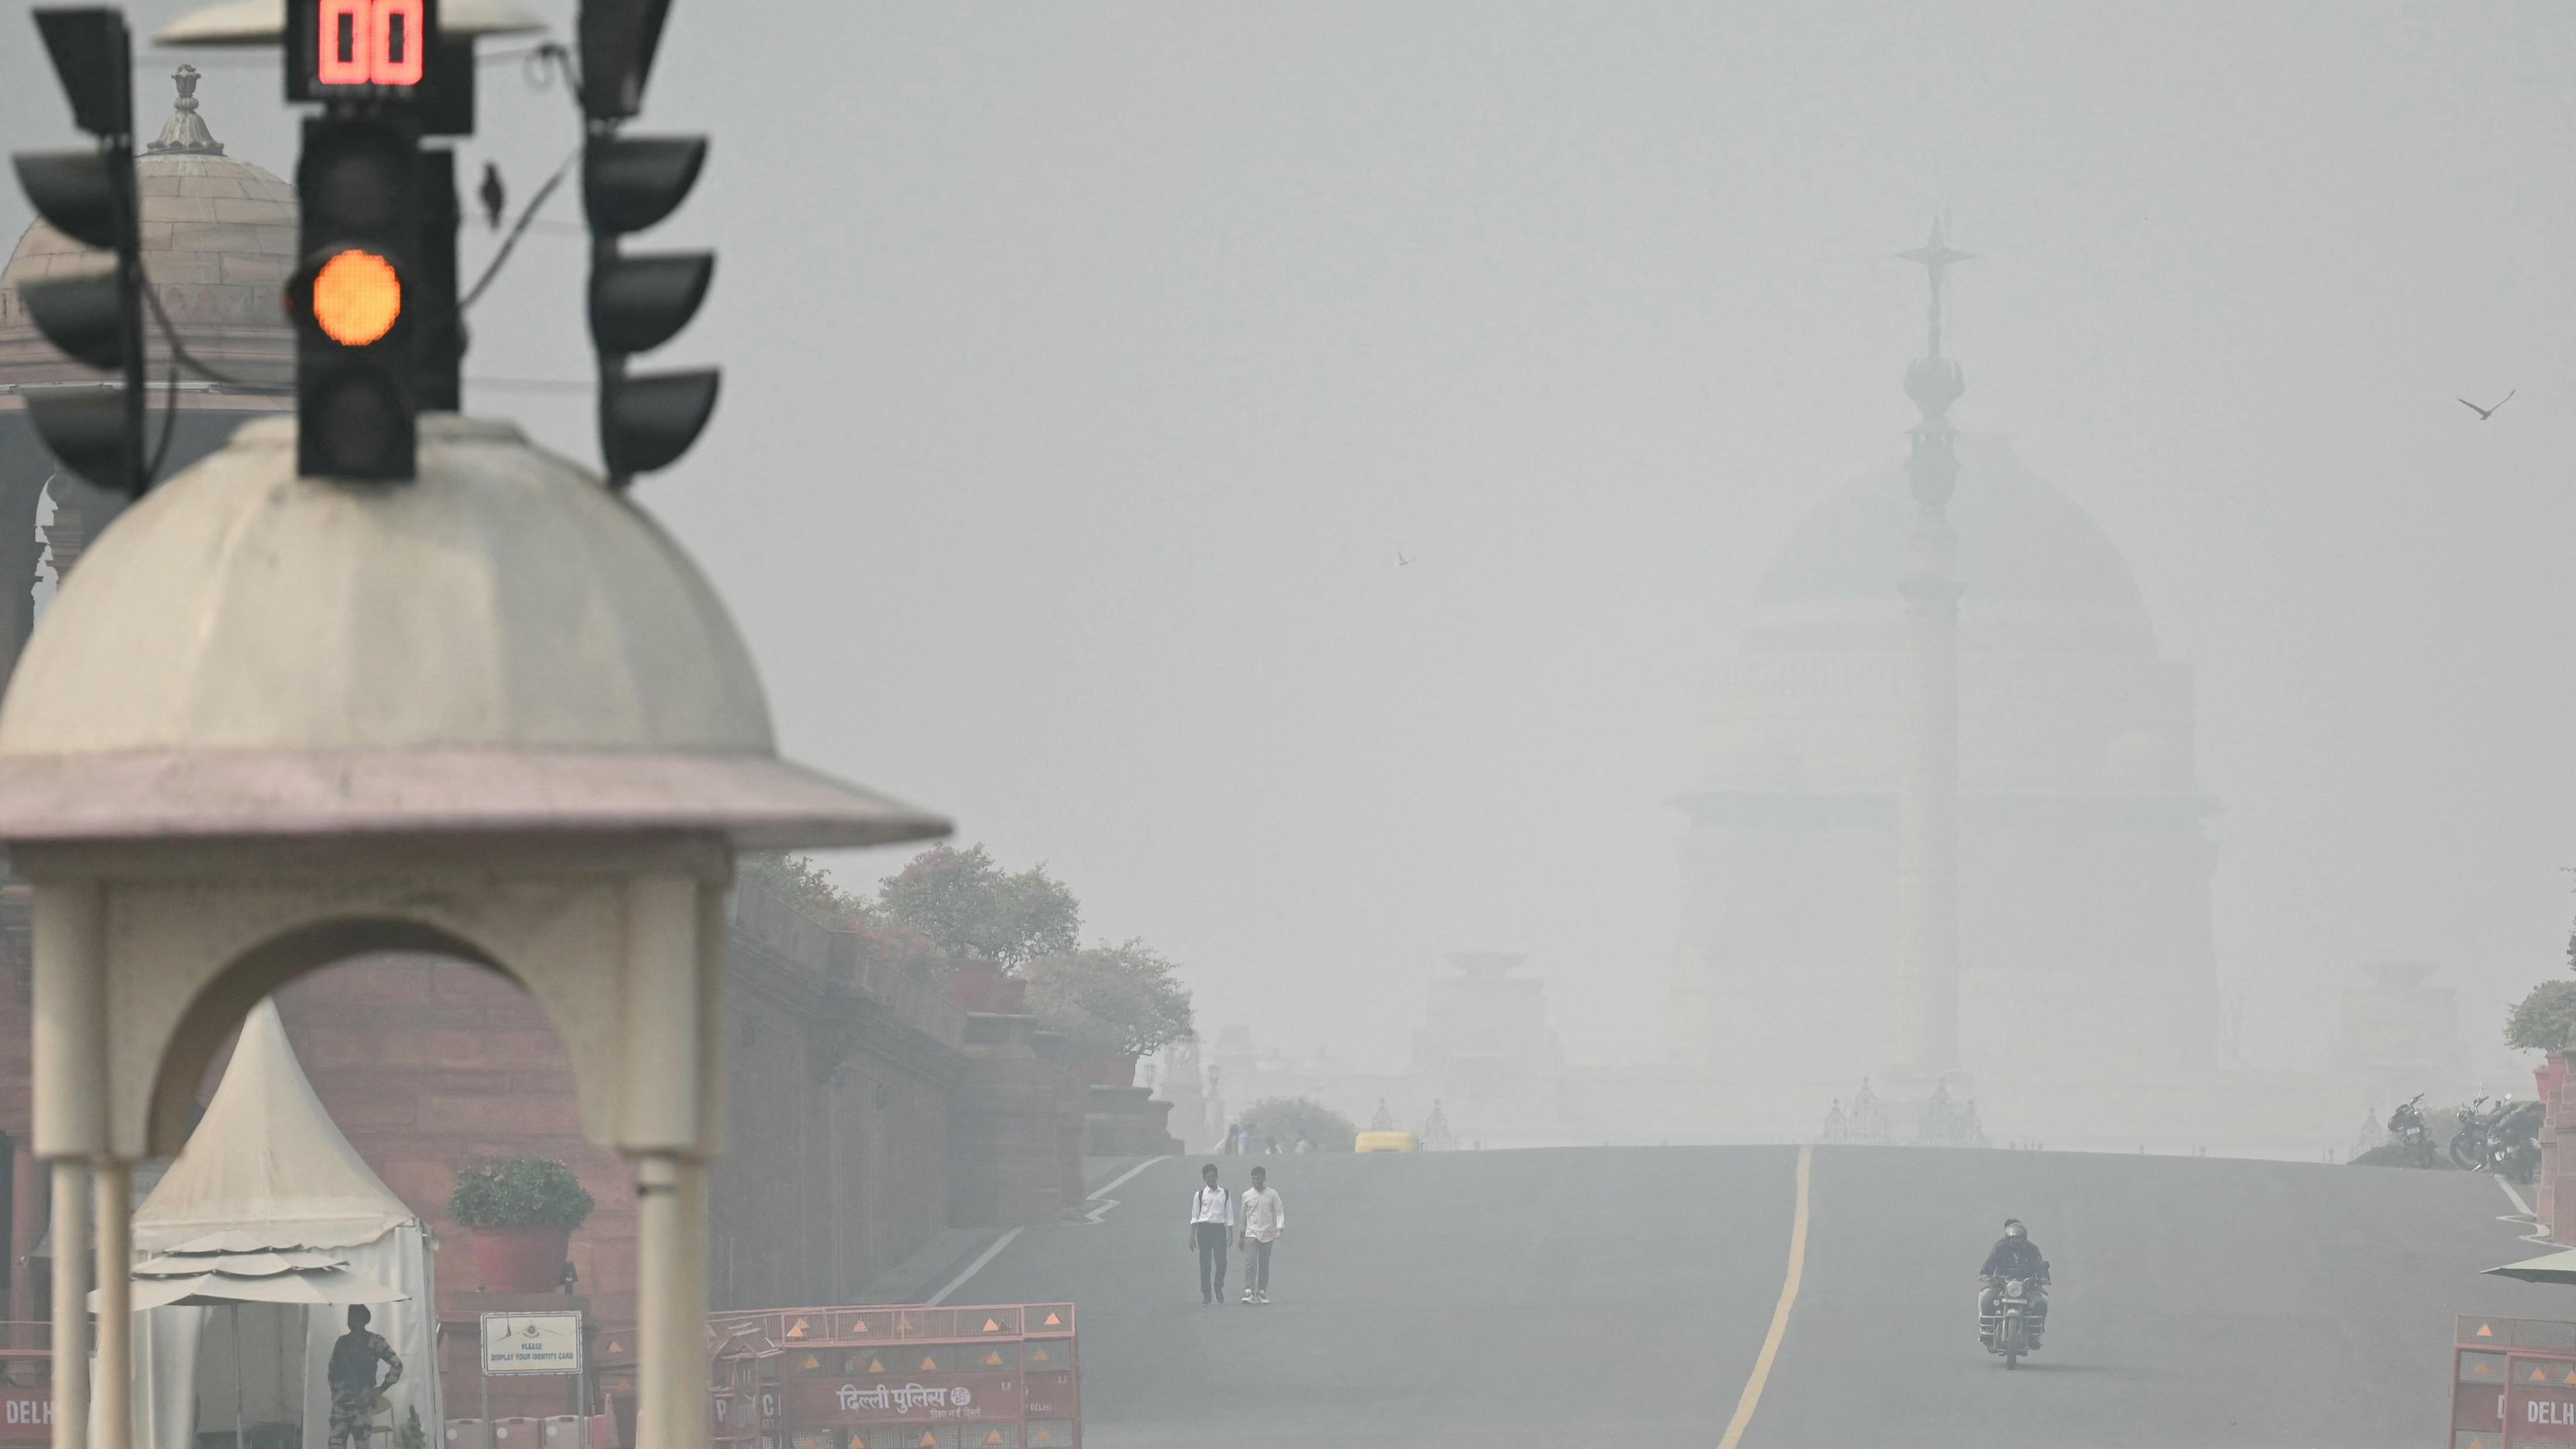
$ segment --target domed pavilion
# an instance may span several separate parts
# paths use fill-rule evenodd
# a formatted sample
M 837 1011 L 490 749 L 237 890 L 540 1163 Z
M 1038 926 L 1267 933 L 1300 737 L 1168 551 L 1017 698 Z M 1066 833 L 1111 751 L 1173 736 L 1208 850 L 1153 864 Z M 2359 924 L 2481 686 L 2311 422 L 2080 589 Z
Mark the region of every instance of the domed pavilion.
M 2056 1100 L 2208 1082 L 2219 1066 L 2220 1023 L 2211 935 L 2209 801 L 2196 782 L 2194 697 L 2189 667 L 2163 657 L 2137 583 L 2115 545 L 2071 498 L 2021 465 L 2004 438 L 1947 431 L 1956 367 L 1951 388 L 1926 404 L 1913 459 L 1865 474 L 1828 496 L 1798 525 L 1763 577 L 1737 650 L 1715 670 L 1714 713 L 1699 785 L 1683 797 L 1682 922 L 1673 992 L 1676 1064 L 1707 1082 L 1736 1132 L 1807 1133 L 1867 1077 L 1900 1100 L 1939 1084 L 1983 1099 L 1985 1121 L 2003 1134 Z M 1948 489 L 1924 484 L 1927 445 Z M 1900 881 L 1910 871 L 1924 885 L 1911 901 Z
M 157 443 L 165 404 L 177 410 L 164 478 L 220 446 L 244 418 L 292 410 L 295 340 L 285 313 L 281 289 L 296 263 L 298 228 L 294 187 L 256 165 L 228 156 L 200 112 L 195 67 L 178 68 L 173 113 L 136 159 L 144 275 L 190 354 L 225 376 L 221 382 L 182 373 L 175 394 L 167 390 L 169 356 L 165 340 L 148 318 L 145 329 L 150 366 L 149 443 Z M 113 385 L 113 379 L 61 354 L 30 320 L 19 289 L 28 281 L 108 267 L 108 259 L 37 220 L 22 236 L 0 277 L 0 671 L 14 662 L 31 629 L 33 589 L 43 560 L 35 540 L 41 502 L 50 489 L 55 512 L 44 537 L 58 579 L 125 501 L 63 476 L 27 419 L 24 398 L 35 390 Z

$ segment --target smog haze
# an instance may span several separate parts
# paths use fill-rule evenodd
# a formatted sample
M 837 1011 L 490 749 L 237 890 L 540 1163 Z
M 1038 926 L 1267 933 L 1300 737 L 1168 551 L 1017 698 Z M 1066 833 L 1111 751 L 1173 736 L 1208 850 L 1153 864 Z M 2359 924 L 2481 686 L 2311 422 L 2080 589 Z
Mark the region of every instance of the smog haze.
M 1996 435 L 2096 519 L 2134 571 L 2164 654 L 2195 668 L 2221 997 L 2245 1002 L 2247 1059 L 2312 1063 L 2356 964 L 2399 956 L 2441 962 L 2488 1076 L 2502 1005 L 2559 964 L 2576 802 L 2562 736 L 2576 705 L 2565 454 L 2576 420 L 2567 237 L 2576 16 L 2547 4 L 2038 6 L 794 4 L 678 6 L 648 123 L 715 136 L 705 184 L 654 244 L 717 250 L 714 300 L 670 354 L 726 368 L 724 402 L 703 444 L 636 494 L 710 571 L 758 655 L 787 752 L 943 810 L 1012 867 L 1042 861 L 1082 893 L 1086 937 L 1146 936 L 1185 966 L 1204 1030 L 1246 1021 L 1267 1044 L 1396 1058 L 1444 951 L 1526 951 L 1570 1052 L 1589 1061 L 1659 1058 L 1678 926 L 1677 797 L 1701 777 L 1712 667 L 1731 652 L 1762 571 L 1802 516 L 1853 477 L 1900 460 L 1914 413 L 1899 384 L 1923 340 L 1922 273 L 1899 259 L 1943 215 L 1957 247 L 1946 346 L 1967 370 L 1959 426 Z M 511 385 L 587 380 L 579 203 L 568 188 L 474 314 L 468 407 L 518 415 L 550 446 L 593 460 L 588 392 Z M 566 100 L 504 62 L 483 68 L 483 123 L 459 170 L 499 163 L 517 207 L 576 145 Z M 233 155 L 291 176 L 296 138 L 269 53 L 199 55 L 205 118 Z M 0 51 L 0 127 L 26 145 L 69 132 L 37 46 Z M 137 113 L 156 126 L 175 53 L 138 59 Z M 829 862 L 856 886 L 901 864 L 885 851 Z M 463 263 L 479 272 L 495 242 L 474 222 Z M 17 191 L 0 188 L 0 229 L 26 222 Z M 187 7 L 137 5 L 145 34 Z

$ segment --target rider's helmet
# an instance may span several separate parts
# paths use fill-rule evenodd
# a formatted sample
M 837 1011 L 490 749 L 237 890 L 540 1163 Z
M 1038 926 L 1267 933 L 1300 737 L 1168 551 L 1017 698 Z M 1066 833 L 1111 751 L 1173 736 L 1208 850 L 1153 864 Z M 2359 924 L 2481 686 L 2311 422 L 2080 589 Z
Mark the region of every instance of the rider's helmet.
M 2009 1239 L 2025 1239 L 2027 1235 L 2026 1227 L 2017 1219 L 2007 1219 L 2004 1228 L 2004 1236 Z

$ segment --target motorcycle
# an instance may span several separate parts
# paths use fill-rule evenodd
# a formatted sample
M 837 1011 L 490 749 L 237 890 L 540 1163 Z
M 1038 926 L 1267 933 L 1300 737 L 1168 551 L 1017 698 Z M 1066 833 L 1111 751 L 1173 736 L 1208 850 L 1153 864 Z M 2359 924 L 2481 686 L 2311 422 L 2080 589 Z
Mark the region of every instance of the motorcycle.
M 2541 1102 L 2518 1102 L 2508 1096 L 2490 1106 L 2483 1093 L 2459 1114 L 2459 1126 L 2447 1149 L 2453 1165 L 2465 1171 L 2491 1171 L 2525 1183 L 2531 1181 L 2539 1168 L 2539 1135 L 2543 1113 Z
M 2042 1279 L 1995 1276 L 1985 1280 L 1991 1290 L 1980 1310 L 1980 1334 L 1988 1353 L 2004 1357 L 2007 1369 L 2017 1368 L 2018 1359 L 2040 1349 L 2047 1311 Z
M 2434 1146 L 2420 1106 L 2424 1094 L 2420 1093 L 2392 1112 L 2387 1124 L 2391 1143 L 2399 1148 L 2405 1161 L 2419 1167 L 2435 1167 Z

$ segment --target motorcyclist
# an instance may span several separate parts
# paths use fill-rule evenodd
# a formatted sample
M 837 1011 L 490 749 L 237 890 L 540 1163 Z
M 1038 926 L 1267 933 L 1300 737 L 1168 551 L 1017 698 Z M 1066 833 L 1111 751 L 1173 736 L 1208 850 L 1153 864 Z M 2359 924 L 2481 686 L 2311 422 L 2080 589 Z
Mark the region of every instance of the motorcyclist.
M 2009 1278 L 2025 1280 L 2031 1301 L 2030 1320 L 2034 1335 L 2044 1323 L 2047 1309 L 2044 1287 L 2049 1281 L 2049 1266 L 2020 1219 L 2006 1219 L 2003 1235 L 1991 1250 L 1979 1272 L 1983 1282 L 1979 1298 L 1979 1314 L 1981 1325 L 1992 1313 L 1999 1280 Z

